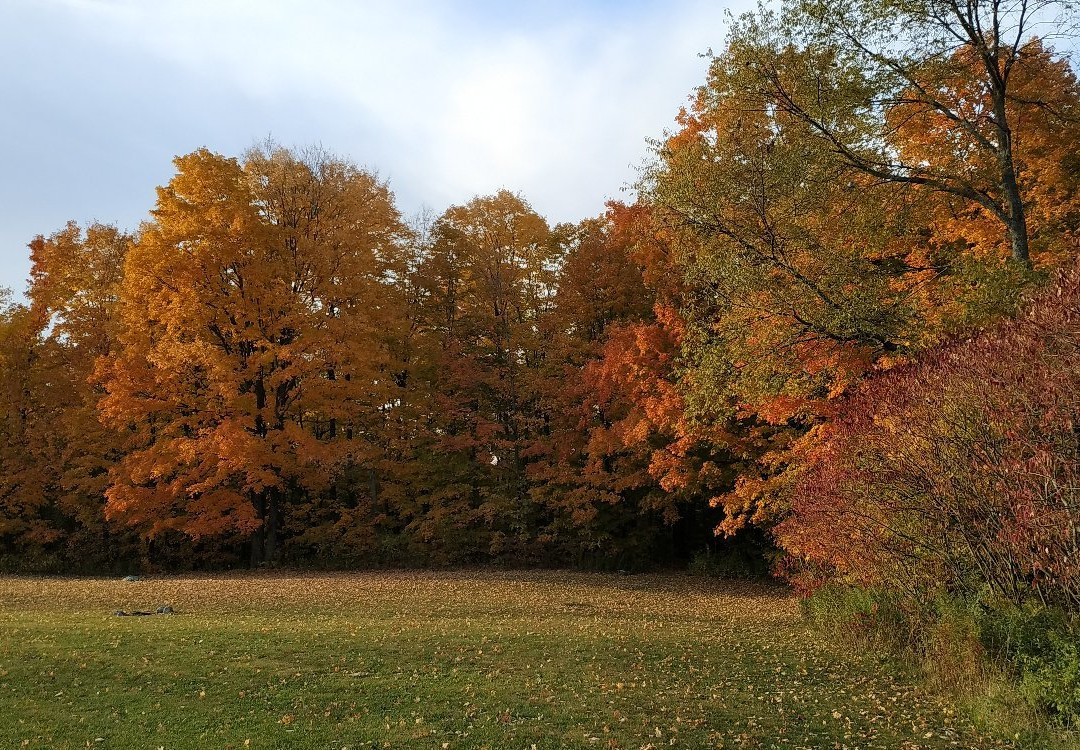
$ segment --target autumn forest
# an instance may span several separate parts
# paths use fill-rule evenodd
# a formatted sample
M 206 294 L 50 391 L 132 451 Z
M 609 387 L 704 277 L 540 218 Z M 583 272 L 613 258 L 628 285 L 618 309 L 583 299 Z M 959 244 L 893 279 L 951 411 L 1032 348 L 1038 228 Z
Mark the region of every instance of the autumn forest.
M 1019 607 L 1032 600 L 1067 612 L 1080 608 L 1080 156 L 1080 84 L 1064 53 L 1073 43 L 1060 4 L 808 2 L 758 11 L 734 21 L 725 47 L 710 57 L 708 74 L 640 174 L 633 199 L 576 224 L 551 224 L 520 195 L 503 190 L 430 215 L 404 217 L 381 178 L 326 150 L 265 143 L 235 157 L 201 149 L 179 157 L 146 222 L 135 230 L 71 223 L 31 240 L 32 271 L 24 298 L 7 296 L 0 317 L 0 569 L 35 572 L 116 572 L 284 565 L 327 568 L 484 564 L 636 570 L 679 567 L 731 575 L 778 575 L 806 594 L 834 584 L 875 588 L 918 601 L 979 591 Z

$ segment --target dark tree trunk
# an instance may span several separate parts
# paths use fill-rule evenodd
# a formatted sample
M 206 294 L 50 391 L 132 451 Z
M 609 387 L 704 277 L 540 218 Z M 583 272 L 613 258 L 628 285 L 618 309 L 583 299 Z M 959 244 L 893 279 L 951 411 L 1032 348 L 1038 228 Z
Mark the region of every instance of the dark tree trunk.
M 251 498 L 255 509 L 256 517 L 261 521 L 260 525 L 253 535 L 250 541 L 250 567 L 256 567 L 265 561 L 266 496 L 264 491 L 256 494 Z
M 377 474 L 374 469 L 369 469 L 369 491 L 371 498 L 371 503 L 372 507 L 378 507 L 379 497 L 379 490 Z M 388 507 L 383 510 L 388 513 Z
M 1004 87 L 1004 83 L 1000 83 L 1001 89 L 994 92 L 994 111 L 998 134 L 998 158 L 1001 174 L 1001 185 L 1005 201 L 1006 216 L 1005 221 L 1011 248 L 1011 260 L 1026 267 L 1031 267 L 1026 213 L 1019 185 L 1013 154 L 1013 146 L 1010 127 L 1008 123 Z
M 264 524 L 266 530 L 265 539 L 265 561 L 270 562 L 276 562 L 278 558 L 278 537 L 280 525 L 280 490 L 270 490 L 268 493 L 266 518 Z

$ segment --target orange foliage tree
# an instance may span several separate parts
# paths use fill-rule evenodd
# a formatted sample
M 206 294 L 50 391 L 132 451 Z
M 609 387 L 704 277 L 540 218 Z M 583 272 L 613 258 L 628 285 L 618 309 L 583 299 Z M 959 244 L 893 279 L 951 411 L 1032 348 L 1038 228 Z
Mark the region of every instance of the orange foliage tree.
M 430 363 L 425 379 L 428 397 L 427 420 L 431 451 L 425 464 L 427 472 L 411 521 L 413 533 L 439 547 L 449 543 L 451 549 L 470 537 L 469 545 L 499 554 L 512 542 L 524 546 L 531 534 L 529 491 L 523 452 L 536 420 L 533 401 L 534 372 L 544 356 L 545 344 L 540 334 L 540 322 L 553 304 L 553 282 L 559 251 L 547 222 L 517 195 L 502 191 L 447 210 L 432 226 L 428 245 L 417 271 L 417 285 L 422 291 L 420 316 Z
M 681 345 L 685 360 L 680 383 L 692 424 L 704 432 L 723 425 L 742 436 L 740 455 L 758 459 L 758 468 L 746 467 L 733 490 L 714 498 L 727 512 L 721 529 L 731 534 L 748 521 L 763 525 L 777 516 L 779 483 L 800 434 L 820 418 L 822 405 L 840 394 L 884 356 L 893 356 L 908 345 L 912 318 L 909 295 L 933 270 L 910 265 L 911 244 L 905 234 L 924 211 L 917 201 L 895 203 L 896 192 L 852 175 L 804 121 L 771 107 L 756 90 L 754 69 L 746 64 L 746 52 L 736 46 L 714 60 L 707 83 L 679 119 L 680 129 L 659 146 L 659 161 L 645 183 L 656 206 L 657 221 L 670 238 L 675 272 L 681 276 L 680 311 L 686 322 Z M 801 70 L 796 53 L 791 53 L 791 69 Z
M 101 367 L 100 377 L 108 392 L 101 402 L 106 420 L 127 434 L 126 453 L 113 470 L 107 511 L 153 533 L 176 527 L 195 537 L 231 532 L 250 537 L 252 562 L 277 558 L 282 516 L 298 494 L 323 492 L 347 464 L 372 460 L 378 441 L 371 423 L 394 399 L 383 332 L 394 326 L 385 281 L 406 233 L 387 189 L 372 175 L 316 152 L 303 158 L 283 149 L 250 152 L 243 164 L 202 150 L 176 159 L 177 174 L 158 194 L 157 206 L 128 255 L 121 297 L 122 349 Z
M 0 462 L 0 505 L 8 505 L 7 520 L 23 545 L 35 548 L 41 565 L 62 565 L 79 558 L 83 563 L 104 565 L 132 551 L 132 538 L 104 522 L 104 497 L 109 466 L 117 459 L 119 442 L 115 433 L 101 425 L 96 415 L 100 390 L 88 382 L 97 358 L 110 354 L 118 331 L 115 308 L 129 237 L 111 226 L 93 224 L 84 229 L 71 223 L 48 237 L 38 236 L 30 244 L 32 266 L 27 304 L 10 306 L 3 322 L 4 392 L 2 399 L 5 417 Z

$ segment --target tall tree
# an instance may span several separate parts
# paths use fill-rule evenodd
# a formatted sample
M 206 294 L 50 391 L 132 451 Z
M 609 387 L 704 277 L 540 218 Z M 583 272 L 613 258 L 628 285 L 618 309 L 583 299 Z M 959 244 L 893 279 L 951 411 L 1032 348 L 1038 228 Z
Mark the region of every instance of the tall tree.
M 911 262 L 907 229 L 923 209 L 917 203 L 903 204 L 894 191 L 848 173 L 842 161 L 803 119 L 769 105 L 742 47 L 735 45 L 712 63 L 707 83 L 679 119 L 681 128 L 659 147 L 659 160 L 644 185 L 656 206 L 656 221 L 666 230 L 672 253 L 672 273 L 680 277 L 678 294 L 671 297 L 684 326 L 678 340 L 682 358 L 680 390 L 688 420 L 702 431 L 725 425 L 741 434 L 740 455 L 761 460 L 757 468 L 747 465 L 734 491 L 717 498 L 726 509 L 725 531 L 733 532 L 748 520 L 763 523 L 776 513 L 774 479 L 791 459 L 792 440 L 818 420 L 823 403 L 843 392 L 882 357 L 907 347 L 912 315 L 908 296 L 933 270 Z M 803 70 L 802 63 L 792 62 L 788 70 Z
M 56 413 L 44 411 L 41 387 L 48 380 L 43 377 L 40 355 L 40 328 L 27 306 L 12 304 L 5 289 L 4 306 L 0 310 L 0 555 L 13 554 L 25 557 L 37 555 L 62 536 L 62 531 L 50 517 L 56 490 L 55 473 L 43 458 L 56 455 L 51 429 Z
M 104 519 L 104 496 L 108 468 L 117 458 L 118 438 L 98 422 L 96 405 L 101 391 L 89 383 L 96 359 L 109 353 L 116 338 L 115 309 L 124 257 L 130 238 L 113 227 L 94 224 L 84 230 L 73 222 L 48 237 L 39 236 L 30 243 L 32 265 L 27 305 L 13 305 L 5 311 L 0 346 L 4 363 L 2 396 L 3 428 L 0 450 L 0 505 L 20 509 L 8 521 L 23 525 L 21 544 L 28 560 L 36 555 L 40 566 L 49 558 L 56 564 L 105 565 L 133 551 L 125 538 L 109 528 Z
M 119 438 L 99 422 L 97 404 L 103 390 L 90 382 L 97 360 L 108 356 L 115 347 L 119 330 L 117 307 L 126 253 L 133 238 L 114 227 L 93 223 L 84 230 L 71 221 L 65 227 L 47 238 L 38 236 L 30 244 L 32 266 L 28 294 L 32 312 L 42 326 L 42 347 L 54 356 L 49 385 L 55 392 L 56 405 L 63 412 L 52 428 L 62 445 L 60 455 L 47 459 L 60 469 L 60 504 L 66 514 L 78 520 L 84 532 L 108 536 L 110 531 L 104 526 L 104 499 L 109 467 L 119 456 Z
M 991 184 L 999 175 L 963 126 L 917 99 L 890 92 L 880 75 L 834 44 L 797 44 L 796 29 L 775 41 L 771 15 L 744 18 L 725 51 L 713 59 L 708 79 L 679 121 L 681 128 L 660 145 L 657 165 L 643 183 L 672 239 L 676 263 L 684 278 L 679 311 L 687 326 L 681 343 L 685 363 L 681 378 L 691 421 L 706 425 L 748 419 L 740 431 L 759 466 L 745 470 L 732 493 L 720 499 L 728 510 L 727 530 L 739 517 L 767 521 L 783 509 L 786 490 L 797 480 L 800 458 L 816 439 L 816 426 L 828 417 L 833 403 L 869 372 L 888 367 L 964 325 L 981 324 L 1008 310 L 1027 274 L 993 257 L 1002 251 L 1000 217 L 950 192 L 853 168 L 853 156 L 877 154 L 963 175 L 965 180 Z M 1038 261 L 1050 267 L 1074 251 L 1076 223 L 1070 216 L 1076 192 L 1070 157 L 1051 146 L 1074 126 L 1065 120 L 1075 109 L 1077 86 L 1071 73 L 1033 40 L 1011 71 L 1011 90 L 1015 103 L 1042 95 L 1057 114 L 1032 118 L 1034 110 L 1017 111 L 1014 153 L 1023 158 L 1028 216 L 1036 216 Z M 963 50 L 944 61 L 955 78 L 938 78 L 935 90 L 971 107 L 990 107 L 974 64 L 953 65 Z M 818 27 L 792 10 L 785 20 L 806 24 L 805 35 Z M 803 97 L 813 100 L 817 117 L 792 105 Z M 844 138 L 858 143 L 861 150 L 847 149 Z
M 378 437 L 372 433 L 371 419 L 391 401 L 386 348 L 381 337 L 393 312 L 385 300 L 386 278 L 404 231 L 388 189 L 372 175 L 320 153 L 303 156 L 272 148 L 249 154 L 244 164 L 201 150 L 175 160 L 179 173 L 158 194 L 157 207 L 128 256 L 122 299 L 122 348 L 101 373 L 108 392 L 102 411 L 114 426 L 130 431 L 129 451 L 114 469 L 108 509 L 153 533 L 176 527 L 195 537 L 233 532 L 251 537 L 251 561 L 277 558 L 282 515 L 303 496 L 325 490 L 347 464 L 371 460 Z
M 428 256 L 419 271 L 426 291 L 425 326 L 437 345 L 435 356 L 439 414 L 433 421 L 445 458 L 457 457 L 457 489 L 449 494 L 440 490 L 432 500 L 444 510 L 432 510 L 430 522 L 446 516 L 447 507 L 459 508 L 449 514 L 458 523 L 474 522 L 497 530 L 491 535 L 490 549 L 500 552 L 508 536 L 528 534 L 529 497 L 523 450 L 535 419 L 531 404 L 533 371 L 543 359 L 545 346 L 540 334 L 540 321 L 552 305 L 558 249 L 547 224 L 521 197 L 505 191 L 448 209 L 434 224 Z
M 616 441 L 592 440 L 598 432 L 611 427 L 611 407 L 598 401 L 590 375 L 604 353 L 605 344 L 613 327 L 652 319 L 653 300 L 632 250 L 636 241 L 634 220 L 642 213 L 641 207 L 610 204 L 605 216 L 555 228 L 565 249 L 565 258 L 558 273 L 554 308 L 540 326 L 545 340 L 545 356 L 536 380 L 537 398 L 535 408 L 542 421 L 532 436 L 528 452 L 532 496 L 551 514 L 547 532 L 556 548 L 581 561 L 603 560 L 623 568 L 641 564 L 651 551 L 647 546 L 666 530 L 658 508 L 656 523 L 642 523 L 642 503 L 658 485 L 647 476 L 647 457 L 629 475 L 630 451 Z

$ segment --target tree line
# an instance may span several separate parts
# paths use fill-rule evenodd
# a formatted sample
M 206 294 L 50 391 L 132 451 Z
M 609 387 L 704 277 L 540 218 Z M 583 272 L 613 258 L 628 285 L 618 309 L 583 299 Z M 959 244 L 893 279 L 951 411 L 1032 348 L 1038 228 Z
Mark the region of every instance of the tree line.
M 26 303 L 7 306 L 0 340 L 4 358 L 3 541 L 11 564 L 255 564 L 271 561 L 340 565 L 374 563 L 446 564 L 491 560 L 637 567 L 682 556 L 681 542 L 707 546 L 715 519 L 696 505 L 693 492 L 667 493 L 648 472 L 648 436 L 631 437 L 625 424 L 637 418 L 632 395 L 600 366 L 611 331 L 654 318 L 652 295 L 630 248 L 644 213 L 624 205 L 577 225 L 552 227 L 520 197 L 505 191 L 472 200 L 418 226 L 406 226 L 387 187 L 372 174 L 319 150 L 300 152 L 271 145 L 234 160 L 203 149 L 176 159 L 177 175 L 159 191 L 152 219 L 131 236 L 109 226 L 72 224 L 31 244 L 33 267 Z
M 8 302 L 0 319 L 0 557 L 8 567 L 244 565 L 273 561 L 332 565 L 506 562 L 631 568 L 689 562 L 746 570 L 769 565 L 808 589 L 831 579 L 918 589 L 988 585 L 1010 597 L 1078 603 L 1075 371 L 1077 244 L 1080 227 L 1080 84 L 1052 42 L 1067 31 L 1058 4 L 794 0 L 741 17 L 639 181 L 636 200 L 575 224 L 551 225 L 520 196 L 504 190 L 410 223 L 377 176 L 326 152 L 265 145 L 234 159 L 202 149 L 180 157 L 147 222 L 135 232 L 72 224 L 30 243 L 33 266 L 25 304 Z

